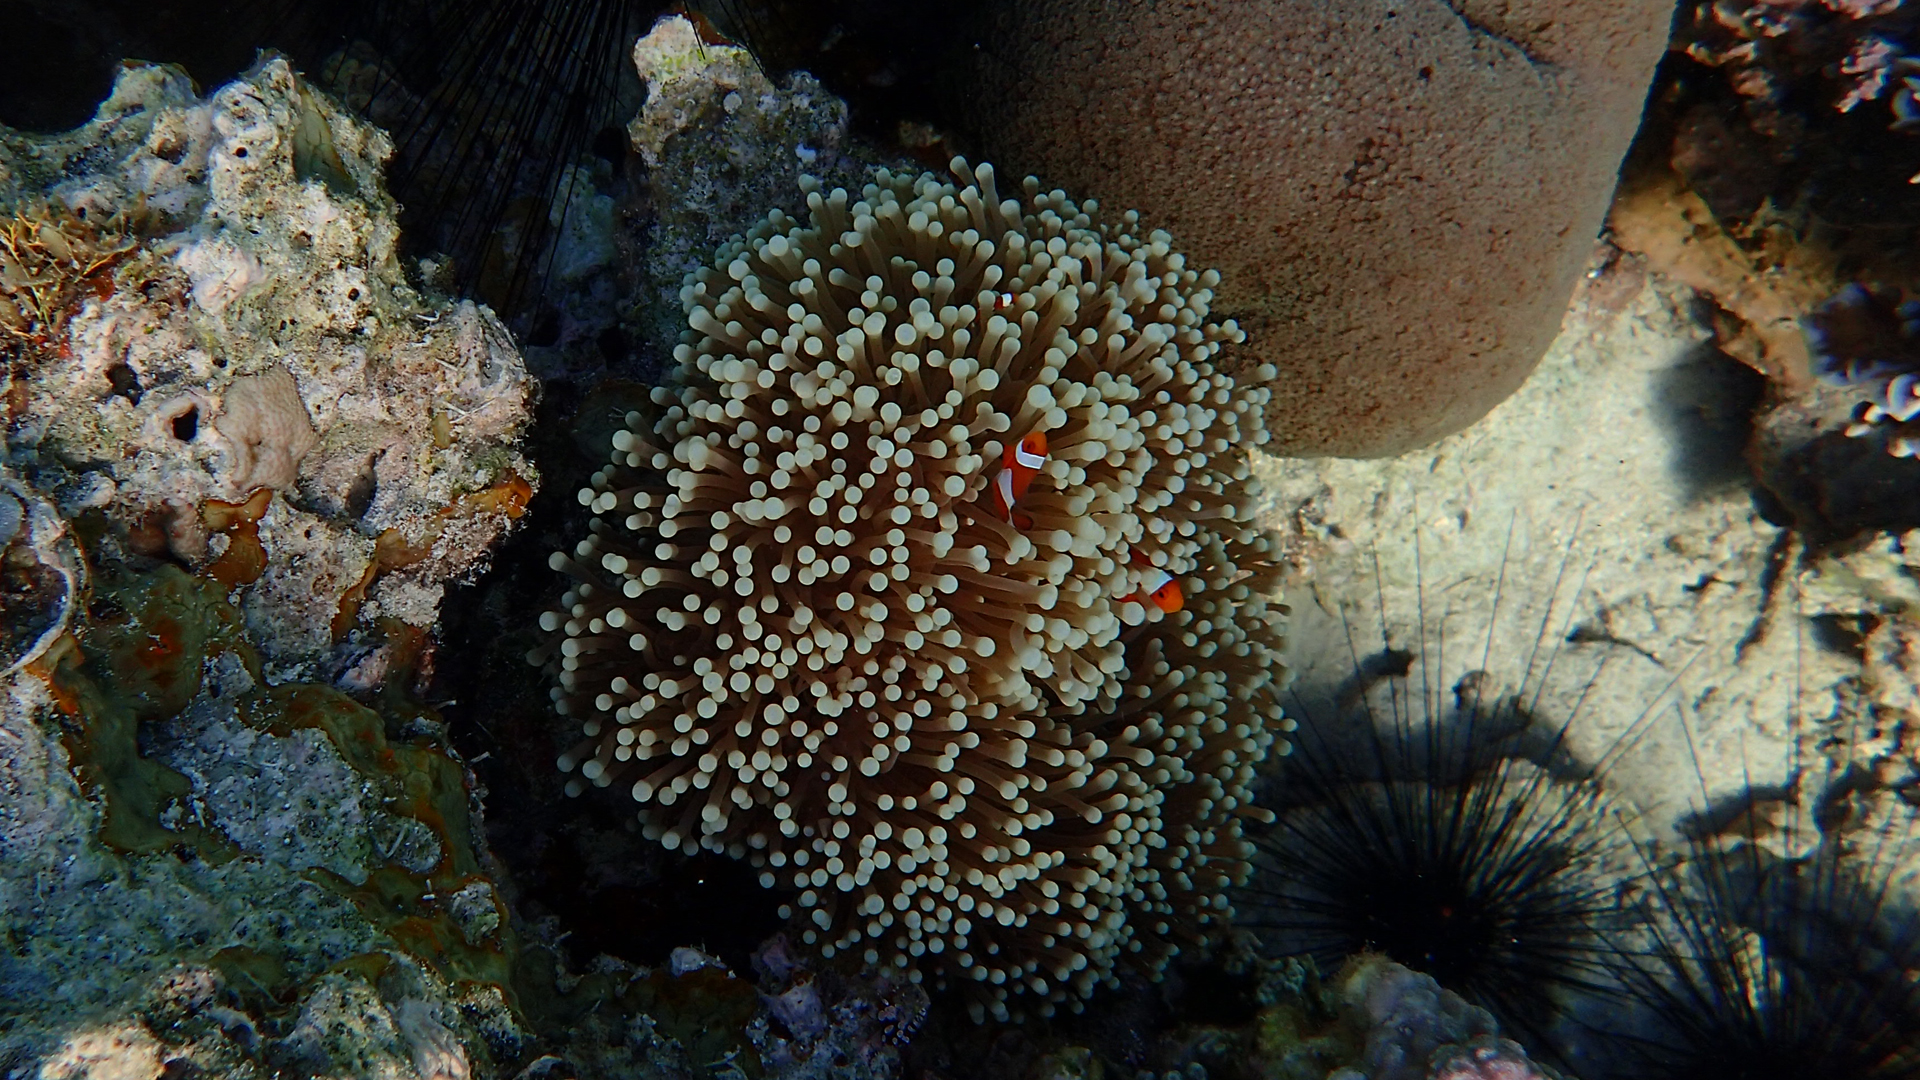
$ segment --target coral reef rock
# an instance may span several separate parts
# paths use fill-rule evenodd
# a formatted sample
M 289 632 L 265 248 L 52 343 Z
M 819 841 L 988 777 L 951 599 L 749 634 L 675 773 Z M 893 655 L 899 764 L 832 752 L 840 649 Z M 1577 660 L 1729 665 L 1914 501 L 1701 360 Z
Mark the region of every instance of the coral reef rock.
M 0 625 L 0 677 L 9 676 L 42 656 L 67 631 L 85 592 L 86 568 L 72 529 L 46 499 L 0 467 L 0 614 L 5 620 Z
M 1800 320 L 1834 292 L 1835 255 L 1815 245 L 1797 243 L 1777 230 L 1731 230 L 1716 217 L 1706 200 L 1671 169 L 1650 169 L 1627 176 L 1608 215 L 1610 241 L 1644 259 L 1648 268 L 1696 292 L 1712 305 L 1711 323 L 1719 347 L 1788 391 L 1804 390 L 1815 376 L 1815 365 Z
M 900 164 L 856 143 L 849 130 L 847 106 L 802 70 L 774 82 L 744 48 L 703 43 L 695 26 L 681 15 L 663 17 L 635 46 L 632 59 L 649 92 L 644 107 L 627 128 L 631 145 L 647 165 L 654 223 L 635 267 L 639 299 L 637 315 L 643 339 L 669 346 L 678 340 L 687 317 L 679 293 L 688 275 L 711 262 L 715 250 L 755 225 L 774 206 L 796 216 L 804 214 L 806 202 L 797 180 L 803 174 L 858 191 L 873 165 Z M 664 369 L 668 356 L 654 358 Z
M 1657 0 L 1598 6 L 1575 0 L 1513 2 L 1214 0 L 1172 6 L 1055 0 L 999 4 L 950 96 L 987 158 L 1113 204 L 1135 207 L 1223 278 L 1217 309 L 1240 320 L 1252 339 L 1246 355 L 1282 370 L 1269 407 L 1276 453 L 1381 457 L 1424 444 L 1472 423 L 1520 385 L 1550 343 L 1603 216 L 1665 41 L 1673 5 Z
M 884 970 L 867 979 L 854 979 L 829 969 L 816 972 L 790 951 L 785 935 L 776 935 L 753 956 L 763 1006 L 746 1030 L 765 1070 L 789 1080 L 841 1078 L 883 1080 L 900 1074 L 900 1050 L 925 1018 L 929 1003 L 926 993 L 915 983 Z
M 53 137 L 0 131 L 0 199 L 13 249 L 40 259 L 31 284 L 3 280 L 9 451 L 21 472 L 71 516 L 98 510 L 110 524 L 98 553 L 159 555 L 212 573 L 239 591 L 270 682 L 319 674 L 338 641 L 383 615 L 423 628 L 435 621 L 443 582 L 472 571 L 530 497 L 535 473 L 514 447 L 530 412 L 533 387 L 506 330 L 486 309 L 427 296 L 409 286 L 395 253 L 397 209 L 380 184 L 389 141 L 305 84 L 283 60 L 270 59 L 202 100 L 176 68 L 127 66 L 90 124 Z
M 6 678 L 0 703 L 0 934 L 9 944 L 0 965 L 0 1056 L 13 1076 L 177 1075 L 264 1076 L 277 1068 L 352 1075 L 457 1076 L 488 1072 L 525 1034 L 498 991 L 511 969 L 512 934 L 469 915 L 464 923 L 434 897 L 484 886 L 462 767 L 418 734 L 389 740 L 386 731 L 429 731 L 422 709 L 397 699 L 385 716 L 326 686 L 269 686 L 224 583 L 163 564 L 143 573 L 109 566 L 94 577 L 91 603 L 45 654 Z M 395 667 L 402 684 L 420 649 Z
M 1497 1027 L 1490 1015 L 1440 986 L 1434 979 L 1377 956 L 1362 956 L 1336 977 L 1331 990 L 1346 1021 L 1366 1031 L 1358 1061 L 1328 1074 L 1331 1080 L 1544 1080 L 1518 1044 L 1497 1037 Z
M 1186 1045 L 1174 1060 L 1185 1061 L 1185 1069 L 1139 1075 L 1180 1080 L 1196 1075 L 1257 1076 L 1272 1080 L 1558 1080 L 1558 1076 L 1535 1064 L 1521 1045 L 1500 1035 L 1496 1019 L 1429 977 L 1376 954 L 1364 953 L 1351 958 L 1330 978 L 1323 978 L 1309 960 L 1256 960 L 1242 972 L 1257 977 L 1259 1009 L 1251 1024 L 1240 1028 L 1189 1027 Z

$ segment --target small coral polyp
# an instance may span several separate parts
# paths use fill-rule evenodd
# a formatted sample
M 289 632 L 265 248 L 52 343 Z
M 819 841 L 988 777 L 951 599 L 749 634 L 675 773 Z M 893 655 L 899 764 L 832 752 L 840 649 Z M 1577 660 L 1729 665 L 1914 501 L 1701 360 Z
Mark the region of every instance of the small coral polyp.
M 1164 236 L 1026 180 L 1023 199 L 999 199 L 990 167 L 953 162 L 955 182 L 879 171 L 857 199 L 806 180 L 810 223 L 776 212 L 689 278 L 677 373 L 615 437 L 613 459 L 579 495 L 594 512 L 590 536 L 552 561 L 573 579 L 532 658 L 556 675 L 555 708 L 579 722 L 584 739 L 560 759 L 573 793 L 618 782 L 632 792 L 647 834 L 672 849 L 722 851 L 760 866 L 764 885 L 795 888 L 808 943 L 974 987 L 975 1015 L 1009 1016 L 1008 995 L 1034 994 L 1040 1013 L 1080 1002 L 1126 955 L 1149 971 L 1228 911 L 1222 891 L 1246 875 L 1247 785 L 1281 729 L 1281 623 L 1273 539 L 1251 523 L 1247 450 L 1263 441 L 1264 388 L 1237 385 L 1210 361 L 1240 330 L 1207 317 L 1215 273 L 1190 269 Z M 993 484 L 1016 466 L 1029 486 Z
M 1814 311 L 1804 321 L 1817 375 L 1831 384 L 1859 391 L 1863 396 L 1844 432 L 1851 437 L 1863 437 L 1884 431 L 1888 452 L 1897 457 L 1920 456 L 1920 300 L 1903 299 L 1896 290 L 1875 290 L 1851 283 Z

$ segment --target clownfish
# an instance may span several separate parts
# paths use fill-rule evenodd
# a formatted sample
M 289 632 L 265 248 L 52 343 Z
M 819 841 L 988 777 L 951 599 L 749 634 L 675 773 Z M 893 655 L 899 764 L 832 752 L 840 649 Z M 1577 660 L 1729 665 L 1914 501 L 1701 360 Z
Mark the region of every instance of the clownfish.
M 1035 477 L 1045 465 L 1048 457 L 1048 443 L 1044 432 L 1035 431 L 1013 444 L 1008 445 L 1003 454 L 1003 467 L 991 485 L 997 515 L 1019 528 L 1031 527 L 1032 521 L 1027 515 L 1015 513 L 1014 507 L 1027 492 Z
M 1176 579 L 1165 570 L 1152 564 L 1142 552 L 1135 550 L 1130 553 L 1130 562 L 1142 571 L 1142 588 L 1125 598 L 1122 602 L 1135 602 L 1145 606 L 1150 604 L 1169 615 L 1179 612 L 1184 607 L 1184 596 Z

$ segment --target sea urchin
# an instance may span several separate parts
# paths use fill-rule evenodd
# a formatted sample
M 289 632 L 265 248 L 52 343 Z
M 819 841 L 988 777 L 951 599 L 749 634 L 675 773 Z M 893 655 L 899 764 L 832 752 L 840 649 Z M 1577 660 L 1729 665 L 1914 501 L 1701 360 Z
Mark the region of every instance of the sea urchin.
M 1911 808 L 1888 793 L 1847 792 L 1860 778 L 1843 770 L 1828 774 L 1818 814 L 1801 805 L 1799 791 L 1816 783 L 1805 773 L 1776 805 L 1756 796 L 1740 807 L 1731 829 L 1688 829 L 1677 861 L 1644 852 L 1649 910 L 1635 935 L 1611 935 L 1610 973 L 1641 1017 L 1604 1033 L 1612 1059 L 1600 1074 L 1648 1080 L 1913 1080 L 1920 1077 L 1920 994 L 1912 978 L 1920 966 L 1920 919 L 1899 891 L 1915 854 Z M 1891 809 L 1869 824 L 1858 811 L 1877 799 Z M 1829 818 L 1815 830 L 1806 818 Z
M 1446 701 L 1432 684 L 1444 660 L 1428 662 L 1383 640 L 1378 654 L 1355 662 L 1345 698 L 1358 705 L 1355 717 L 1303 716 L 1294 751 L 1281 771 L 1282 799 L 1276 823 L 1258 839 L 1254 877 L 1239 905 L 1245 922 L 1276 955 L 1310 957 L 1325 971 L 1362 952 L 1376 952 L 1427 975 L 1530 1036 L 1538 1037 L 1554 1012 L 1551 990 L 1597 990 L 1605 951 L 1595 932 L 1613 904 L 1599 868 L 1618 838 L 1597 784 L 1569 766 L 1560 728 L 1537 721 L 1538 652 L 1551 664 L 1555 648 L 1542 643 L 1517 691 L 1496 694 L 1488 658 L 1457 681 Z M 1537 642 L 1548 642 L 1549 627 L 1543 619 Z

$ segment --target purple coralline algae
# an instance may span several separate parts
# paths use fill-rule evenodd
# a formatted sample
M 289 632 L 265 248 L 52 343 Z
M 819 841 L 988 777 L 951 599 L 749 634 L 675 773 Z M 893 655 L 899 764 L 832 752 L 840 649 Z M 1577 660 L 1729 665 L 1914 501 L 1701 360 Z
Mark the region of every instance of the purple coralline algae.
M 877 1080 L 898 1075 L 901 1049 L 926 1015 L 929 999 L 921 987 L 897 972 L 883 971 L 869 979 L 852 979 L 831 970 L 813 971 L 782 934 L 764 944 L 754 957 L 763 1008 L 746 1030 L 768 1073 L 786 1080 Z

